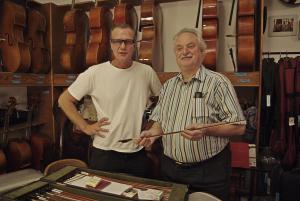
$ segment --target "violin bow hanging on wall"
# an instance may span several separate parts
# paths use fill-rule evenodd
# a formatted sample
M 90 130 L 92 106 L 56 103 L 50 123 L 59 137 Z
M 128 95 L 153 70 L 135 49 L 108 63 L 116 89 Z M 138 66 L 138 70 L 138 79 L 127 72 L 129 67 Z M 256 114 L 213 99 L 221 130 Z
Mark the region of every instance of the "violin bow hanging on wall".
M 198 28 L 199 24 L 199 19 L 201 10 L 201 6 L 202 2 L 203 1 L 199 0 L 198 8 L 197 13 L 196 23 L 195 28 Z
M 232 18 L 235 4 L 235 0 L 232 0 L 232 3 L 230 12 L 230 16 L 228 25 L 231 26 Z

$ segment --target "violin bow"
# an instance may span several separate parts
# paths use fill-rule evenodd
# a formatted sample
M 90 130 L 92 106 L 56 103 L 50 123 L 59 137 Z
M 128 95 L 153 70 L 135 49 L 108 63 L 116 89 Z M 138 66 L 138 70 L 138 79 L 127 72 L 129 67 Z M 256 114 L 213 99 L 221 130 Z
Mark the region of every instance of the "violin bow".
M 230 14 L 229 22 L 229 26 L 231 26 L 232 18 L 235 4 L 235 0 L 232 1 L 232 2 Z
M 231 47 L 230 46 L 229 51 L 231 59 L 234 69 L 235 72 L 237 72 L 237 70 L 234 58 L 233 52 L 233 48 Z
M 197 14 L 196 23 L 195 28 L 198 28 L 199 22 L 200 13 L 201 9 L 201 0 L 199 0 L 199 2 Z
M 244 120 L 240 120 L 242 121 L 226 122 L 222 122 L 217 124 L 213 124 L 201 127 L 202 128 L 192 129 L 195 130 L 199 130 L 207 128 L 215 127 L 223 125 L 228 125 L 240 123 L 244 123 L 246 121 Z M 171 135 L 183 132 L 185 130 L 181 130 L 179 131 L 175 131 L 166 133 L 158 134 L 150 136 L 146 136 L 149 137 L 155 137 L 167 135 Z M 137 138 L 131 138 L 119 140 L 118 142 L 125 143 L 129 142 L 130 141 L 140 139 L 136 137 Z

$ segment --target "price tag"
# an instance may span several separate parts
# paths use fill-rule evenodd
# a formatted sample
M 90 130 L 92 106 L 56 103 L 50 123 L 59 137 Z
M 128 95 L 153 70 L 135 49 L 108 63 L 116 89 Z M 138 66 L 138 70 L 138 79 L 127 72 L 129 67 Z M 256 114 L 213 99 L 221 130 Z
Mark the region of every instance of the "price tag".
M 294 117 L 289 117 L 288 121 L 289 120 L 288 124 L 289 122 L 289 126 L 294 126 L 295 125 L 295 121 Z
M 266 95 L 266 105 L 267 107 L 271 107 L 271 95 Z
M 249 79 L 239 79 L 239 82 L 242 83 L 250 83 L 252 81 Z

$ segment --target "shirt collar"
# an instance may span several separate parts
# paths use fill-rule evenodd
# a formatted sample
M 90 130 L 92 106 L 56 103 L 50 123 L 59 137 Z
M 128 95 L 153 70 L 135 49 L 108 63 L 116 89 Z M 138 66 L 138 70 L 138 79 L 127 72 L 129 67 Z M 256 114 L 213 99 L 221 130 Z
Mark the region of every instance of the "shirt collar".
M 199 80 L 200 82 L 203 81 L 206 73 L 206 68 L 202 65 L 197 71 L 195 75 L 193 76 L 191 80 Z M 182 73 L 180 73 L 175 77 L 178 79 L 182 81 L 183 81 L 183 78 Z

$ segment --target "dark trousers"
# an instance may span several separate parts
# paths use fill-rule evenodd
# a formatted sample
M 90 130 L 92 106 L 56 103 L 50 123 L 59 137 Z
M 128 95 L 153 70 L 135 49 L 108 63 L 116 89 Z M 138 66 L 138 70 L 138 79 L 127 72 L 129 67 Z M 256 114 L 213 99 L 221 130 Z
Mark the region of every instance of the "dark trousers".
M 103 150 L 93 147 L 92 147 L 90 155 L 89 166 L 89 168 L 99 170 L 110 172 L 125 173 L 136 176 L 143 177 L 148 177 L 150 169 L 150 161 L 148 157 L 146 155 L 146 151 L 143 149 L 137 152 L 133 153 L 124 153 L 108 150 Z
M 161 166 L 162 174 L 165 180 L 188 185 L 190 193 L 199 191 L 202 192 L 206 192 L 215 196 L 219 198 L 223 201 L 228 201 L 229 199 L 230 178 L 231 172 L 231 154 L 228 145 L 224 150 L 217 155 L 212 158 L 202 162 L 190 166 L 177 164 L 171 159 L 166 156 L 162 155 Z

